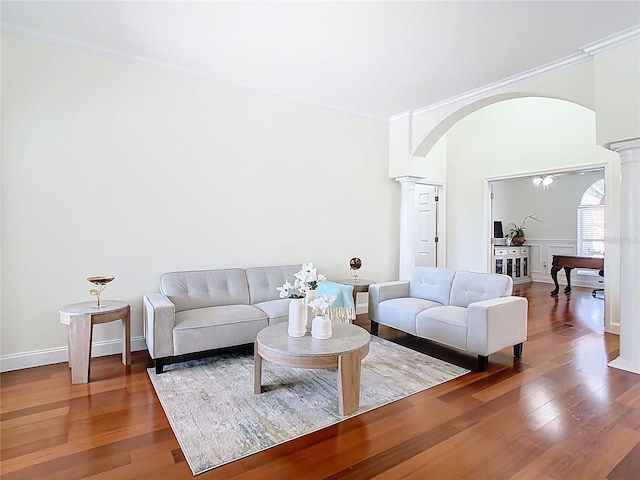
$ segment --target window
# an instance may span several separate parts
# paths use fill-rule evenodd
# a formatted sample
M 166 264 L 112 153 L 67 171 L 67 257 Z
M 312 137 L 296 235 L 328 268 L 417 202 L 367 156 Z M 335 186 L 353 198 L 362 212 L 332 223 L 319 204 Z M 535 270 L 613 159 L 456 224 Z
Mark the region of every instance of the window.
M 600 179 L 592 184 L 583 194 L 577 210 L 577 247 L 579 256 L 598 257 L 604 257 L 605 233 L 605 188 L 604 179 Z M 580 271 L 579 273 L 586 273 L 589 271 Z

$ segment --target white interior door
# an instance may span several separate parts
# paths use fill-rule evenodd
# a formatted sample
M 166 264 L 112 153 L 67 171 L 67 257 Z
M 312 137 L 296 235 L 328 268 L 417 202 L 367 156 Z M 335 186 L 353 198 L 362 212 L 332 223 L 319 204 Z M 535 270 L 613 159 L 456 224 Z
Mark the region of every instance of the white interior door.
M 425 185 L 417 184 L 415 189 L 416 211 L 416 249 L 415 266 L 438 266 L 437 258 L 438 254 L 437 250 L 438 246 L 437 218 L 438 202 L 438 187 L 430 185 Z

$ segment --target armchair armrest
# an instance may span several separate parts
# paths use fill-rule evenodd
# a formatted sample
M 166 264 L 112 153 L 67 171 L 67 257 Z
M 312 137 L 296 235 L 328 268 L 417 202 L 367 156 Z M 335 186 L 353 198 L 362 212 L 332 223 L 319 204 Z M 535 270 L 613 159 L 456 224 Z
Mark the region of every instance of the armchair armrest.
M 483 356 L 487 356 L 504 348 L 522 343 L 527 339 L 528 302 L 526 298 L 514 296 L 506 296 L 472 303 L 468 305 L 467 350 Z
M 391 281 L 393 282 L 388 282 L 373 284 L 369 286 L 368 314 L 371 321 L 377 322 L 378 317 L 377 312 L 379 303 L 393 298 L 409 297 L 409 281 Z
M 155 359 L 174 355 L 173 342 L 173 329 L 175 325 L 175 306 L 165 295 L 158 293 L 143 295 L 143 324 L 144 334 L 150 356 Z

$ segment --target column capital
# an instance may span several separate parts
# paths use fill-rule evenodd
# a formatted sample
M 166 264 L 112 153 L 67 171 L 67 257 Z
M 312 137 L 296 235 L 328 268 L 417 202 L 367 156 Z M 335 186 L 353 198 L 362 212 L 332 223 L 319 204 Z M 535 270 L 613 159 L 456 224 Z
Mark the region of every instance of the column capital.
M 396 177 L 394 178 L 395 180 L 403 185 L 407 184 L 411 184 L 414 185 L 424 180 L 422 177 L 410 176 L 402 176 L 400 177 Z
M 623 141 L 614 142 L 609 145 L 609 149 L 614 151 L 619 152 L 626 150 L 635 149 L 640 149 L 640 138 L 633 139 Z

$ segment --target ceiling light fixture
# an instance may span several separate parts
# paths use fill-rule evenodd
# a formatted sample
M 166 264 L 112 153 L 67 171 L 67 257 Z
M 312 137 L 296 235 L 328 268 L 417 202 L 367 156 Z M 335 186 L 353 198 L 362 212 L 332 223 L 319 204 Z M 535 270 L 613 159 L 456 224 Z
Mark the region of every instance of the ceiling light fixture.
M 536 177 L 532 179 L 532 181 L 533 185 L 537 187 L 541 185 L 545 190 L 552 184 L 554 180 L 553 176 L 539 176 L 541 177 Z

